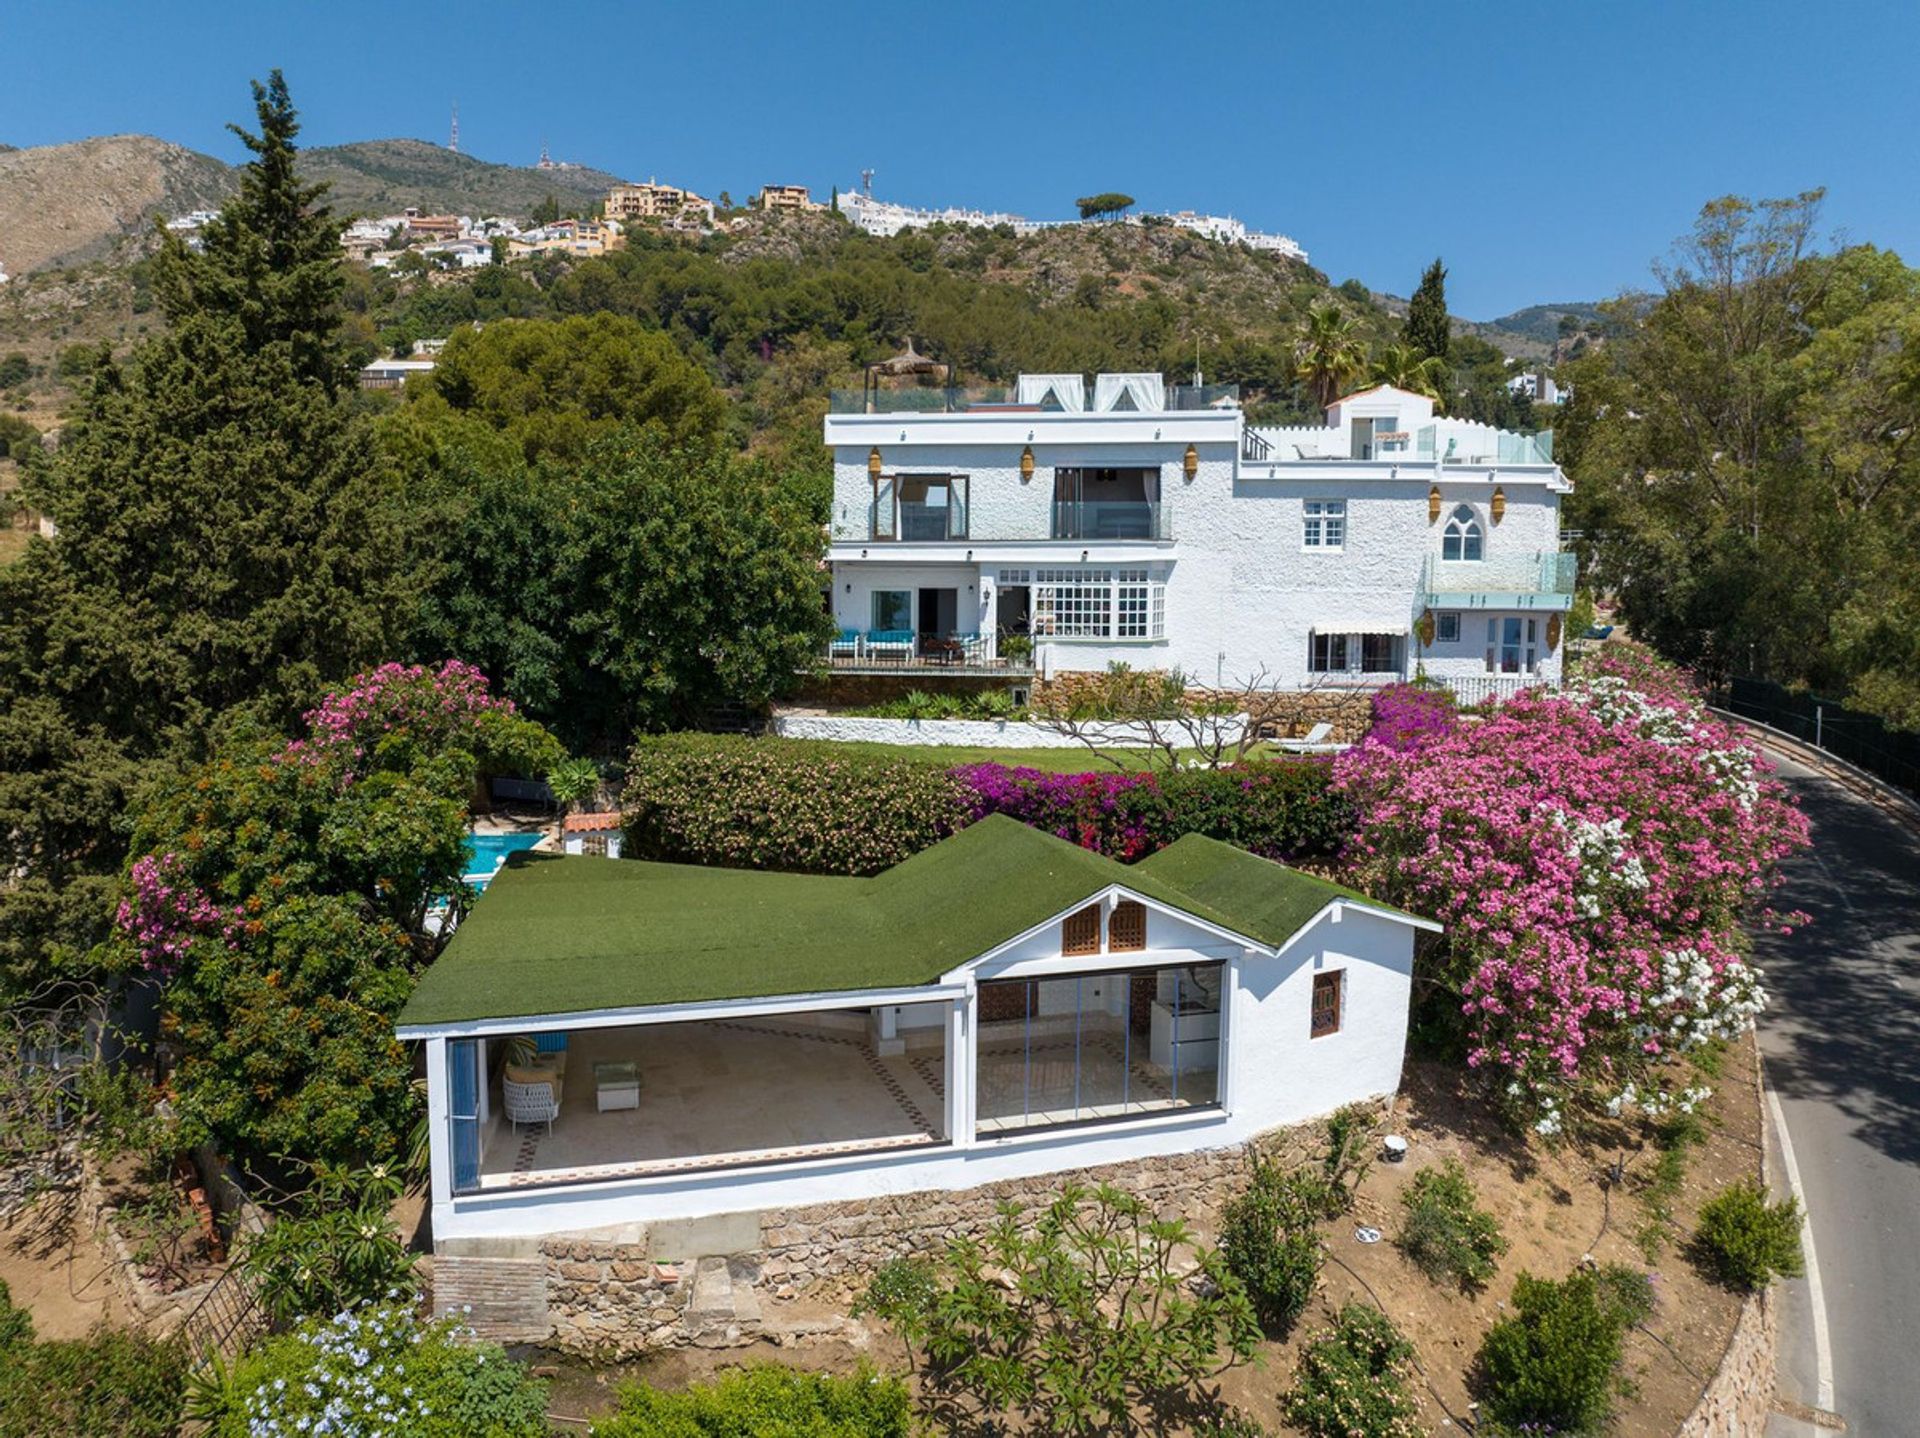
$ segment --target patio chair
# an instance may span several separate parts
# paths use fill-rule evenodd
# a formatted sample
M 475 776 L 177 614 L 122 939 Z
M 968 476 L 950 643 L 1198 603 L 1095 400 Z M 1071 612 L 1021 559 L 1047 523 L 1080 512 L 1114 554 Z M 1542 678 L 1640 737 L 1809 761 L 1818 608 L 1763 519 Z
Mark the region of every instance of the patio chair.
M 864 645 L 862 631 L 856 628 L 841 629 L 836 638 L 828 644 L 828 655 L 829 659 L 840 658 L 851 658 L 856 660 L 862 656 Z
M 506 1078 L 502 1083 L 505 1112 L 515 1133 L 520 1124 L 544 1123 L 550 1135 L 553 1120 L 559 1116 L 560 1107 L 554 1085 L 548 1082 L 520 1083 Z
M 866 653 L 869 657 L 894 659 L 903 661 L 912 659 L 915 646 L 915 634 L 910 630 L 868 630 L 865 640 Z

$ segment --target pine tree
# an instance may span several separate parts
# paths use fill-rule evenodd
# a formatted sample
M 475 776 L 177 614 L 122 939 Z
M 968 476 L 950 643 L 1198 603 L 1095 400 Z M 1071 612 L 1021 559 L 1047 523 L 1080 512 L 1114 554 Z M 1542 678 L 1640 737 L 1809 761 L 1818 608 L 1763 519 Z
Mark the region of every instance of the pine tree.
M 1423 272 L 1419 285 L 1410 302 L 1403 332 L 1405 341 L 1423 357 L 1447 360 L 1450 332 L 1445 295 L 1446 268 L 1440 258 L 1436 258 Z

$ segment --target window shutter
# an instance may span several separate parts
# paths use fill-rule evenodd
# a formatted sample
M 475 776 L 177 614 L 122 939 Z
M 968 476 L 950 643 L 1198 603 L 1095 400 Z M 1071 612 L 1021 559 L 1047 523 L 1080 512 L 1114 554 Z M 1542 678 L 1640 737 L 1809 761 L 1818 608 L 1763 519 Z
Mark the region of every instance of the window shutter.
M 1113 952 L 1140 951 L 1146 949 L 1146 912 L 1143 905 L 1134 900 L 1123 900 L 1116 906 L 1109 920 L 1109 950 Z
M 1099 954 L 1101 947 L 1100 920 L 1100 905 L 1095 903 L 1063 919 L 1061 951 L 1063 955 L 1078 955 Z
M 1313 981 L 1310 1037 L 1317 1038 L 1337 1032 L 1341 1027 L 1344 971 L 1333 971 L 1315 975 Z

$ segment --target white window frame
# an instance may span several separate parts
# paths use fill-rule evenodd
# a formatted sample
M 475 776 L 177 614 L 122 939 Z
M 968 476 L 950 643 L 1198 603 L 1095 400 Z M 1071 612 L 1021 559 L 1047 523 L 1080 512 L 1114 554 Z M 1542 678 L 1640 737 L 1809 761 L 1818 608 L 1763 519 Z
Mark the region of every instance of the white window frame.
M 1485 657 L 1485 667 L 1488 674 L 1517 674 L 1532 675 L 1538 673 L 1539 651 L 1539 621 L 1535 616 L 1489 616 Z
M 1323 552 L 1338 552 L 1343 550 L 1347 526 L 1347 500 L 1324 498 L 1303 500 L 1303 524 L 1302 549 Z
M 1460 504 L 1451 511 L 1442 532 L 1442 561 L 1450 563 L 1481 563 L 1485 556 L 1486 531 L 1477 514 L 1470 505 Z M 1458 553 L 1448 554 L 1449 546 L 1457 547 Z M 1468 554 L 1469 541 L 1477 552 Z
M 1033 571 L 1031 600 L 1033 635 L 1055 641 L 1153 643 L 1165 639 L 1165 575 L 1154 567 L 1114 567 L 1085 567 L 1038 568 Z
M 1436 613 L 1436 622 L 1435 639 L 1436 643 L 1458 643 L 1461 637 L 1461 614 L 1457 611 L 1445 611 Z
M 1323 632 L 1316 630 L 1309 635 L 1308 672 L 1330 674 L 1349 672 L 1356 648 L 1351 641 L 1353 637 L 1346 633 Z M 1337 653 L 1338 663 L 1333 662 Z

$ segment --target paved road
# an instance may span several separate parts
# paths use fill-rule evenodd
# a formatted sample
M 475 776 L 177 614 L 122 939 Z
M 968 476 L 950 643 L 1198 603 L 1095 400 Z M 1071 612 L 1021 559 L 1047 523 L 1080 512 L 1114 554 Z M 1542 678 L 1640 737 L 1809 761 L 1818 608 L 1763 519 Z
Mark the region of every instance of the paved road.
M 1766 1075 L 1777 1097 L 1809 1208 L 1830 1348 L 1833 1404 L 1853 1434 L 1873 1438 L 1920 1435 L 1920 833 L 1857 795 L 1783 757 L 1780 772 L 1800 796 L 1812 824 L 1814 849 L 1791 864 L 1781 907 L 1805 909 L 1815 921 L 1789 937 L 1767 936 L 1757 951 L 1774 1001 L 1759 1028 Z M 1786 1284 L 1780 1364 L 1781 1398 L 1817 1407 L 1816 1323 L 1808 1280 Z M 1768 1435 L 1811 1434 L 1812 1426 L 1776 1418 Z

